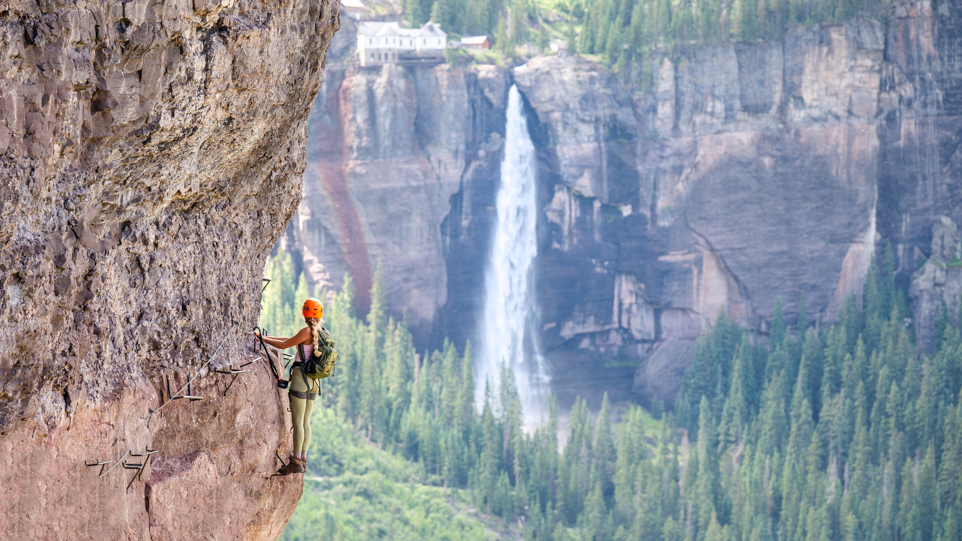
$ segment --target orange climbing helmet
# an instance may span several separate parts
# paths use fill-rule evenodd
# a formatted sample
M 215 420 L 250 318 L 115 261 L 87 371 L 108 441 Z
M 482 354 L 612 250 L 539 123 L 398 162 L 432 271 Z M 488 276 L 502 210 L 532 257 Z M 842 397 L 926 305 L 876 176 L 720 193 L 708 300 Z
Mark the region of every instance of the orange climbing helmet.
M 303 314 L 305 318 L 309 318 L 318 319 L 322 318 L 323 308 L 321 302 L 315 298 L 309 298 L 304 302 L 303 309 Z

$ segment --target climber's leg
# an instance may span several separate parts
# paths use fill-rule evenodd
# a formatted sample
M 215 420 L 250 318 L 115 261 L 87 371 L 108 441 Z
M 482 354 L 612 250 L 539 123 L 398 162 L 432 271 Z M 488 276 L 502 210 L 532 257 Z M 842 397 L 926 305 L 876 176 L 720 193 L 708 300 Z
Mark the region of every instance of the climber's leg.
M 301 473 L 305 471 L 304 462 L 301 458 L 300 451 L 304 445 L 304 425 L 305 411 L 312 402 L 307 399 L 308 386 L 301 372 L 300 367 L 296 366 L 291 370 L 290 383 L 290 405 L 293 429 L 293 442 L 292 455 L 289 464 L 278 471 L 279 475 L 286 475 L 292 473 Z M 299 393 L 303 398 L 294 395 Z
M 302 421 L 302 438 L 300 447 L 294 450 L 301 452 L 301 458 L 306 458 L 306 452 L 309 446 L 312 434 L 310 420 L 314 403 L 314 400 L 307 400 L 303 410 Z
M 293 429 L 293 452 L 296 456 L 306 445 L 304 442 L 305 436 L 304 427 L 306 414 L 309 415 L 310 410 L 307 409 L 310 403 L 306 396 L 311 390 L 302 374 L 301 370 L 299 366 L 292 367 L 290 378 L 290 391 L 291 389 L 290 400 Z M 296 397 L 295 394 L 301 394 L 301 397 Z

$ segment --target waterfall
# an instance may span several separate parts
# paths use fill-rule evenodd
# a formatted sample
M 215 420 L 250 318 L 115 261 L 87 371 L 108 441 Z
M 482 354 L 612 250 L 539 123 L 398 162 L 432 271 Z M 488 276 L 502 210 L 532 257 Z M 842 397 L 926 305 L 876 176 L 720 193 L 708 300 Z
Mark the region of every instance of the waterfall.
M 498 383 L 502 362 L 513 369 L 525 416 L 525 424 L 531 426 L 540 420 L 546 408 L 545 400 L 548 378 L 537 338 L 537 310 L 533 274 L 533 261 L 537 254 L 537 185 L 535 149 L 529 134 L 521 96 L 515 85 L 509 91 L 504 152 L 501 168 L 501 184 L 496 199 L 497 222 L 494 228 L 491 248 L 485 268 L 484 310 L 481 322 L 480 345 L 477 363 L 477 386 L 478 406 L 482 404 L 485 381 L 490 381 L 493 391 Z

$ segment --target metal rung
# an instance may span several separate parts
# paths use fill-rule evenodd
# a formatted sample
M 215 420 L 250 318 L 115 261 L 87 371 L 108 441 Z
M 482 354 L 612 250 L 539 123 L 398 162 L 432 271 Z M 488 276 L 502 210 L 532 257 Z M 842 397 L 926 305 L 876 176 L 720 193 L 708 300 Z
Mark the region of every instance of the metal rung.
M 148 456 L 159 452 L 159 450 L 152 450 L 148 448 L 147 448 L 145 452 L 146 453 L 140 454 L 130 453 L 131 458 L 132 457 L 139 457 Z
M 97 477 L 102 477 L 104 473 L 105 466 L 112 463 L 114 461 L 100 461 L 93 463 L 87 463 L 85 460 L 85 465 L 89 467 L 92 466 L 101 466 L 100 471 Z
M 135 470 L 139 470 L 144 467 L 144 463 L 130 463 L 124 462 L 123 464 L 123 468 L 126 469 Z
M 107 464 L 111 464 L 114 460 L 102 460 L 99 462 L 94 462 L 93 464 L 89 464 L 85 459 L 83 463 L 89 466 L 100 466 L 100 473 L 97 474 L 97 477 L 104 477 L 104 468 L 106 468 Z
M 250 361 L 241 365 L 240 364 L 240 368 L 242 368 L 254 363 L 255 361 Z
M 231 368 L 228 370 L 216 370 L 214 371 L 218 373 L 231 375 L 243 373 L 247 372 L 247 370 L 244 370 Z
M 193 395 L 191 388 L 191 384 L 192 383 L 188 382 L 187 389 L 187 394 L 177 398 L 184 398 L 190 401 L 194 401 L 203 400 L 204 397 Z

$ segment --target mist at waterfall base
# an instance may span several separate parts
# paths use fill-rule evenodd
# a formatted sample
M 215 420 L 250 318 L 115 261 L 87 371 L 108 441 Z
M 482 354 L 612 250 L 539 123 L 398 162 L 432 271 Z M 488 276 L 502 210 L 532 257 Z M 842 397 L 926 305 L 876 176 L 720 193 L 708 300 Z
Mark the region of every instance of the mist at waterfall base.
M 504 156 L 501 165 L 501 183 L 496 199 L 497 220 L 492 237 L 492 244 L 485 269 L 484 311 L 482 316 L 477 361 L 477 404 L 483 404 L 485 385 L 490 384 L 493 393 L 499 381 L 502 364 L 513 369 L 527 428 L 537 426 L 546 416 L 546 400 L 548 385 L 548 374 L 537 340 L 537 306 L 534 282 L 533 262 L 537 254 L 537 186 L 535 149 L 529 133 L 522 100 L 517 87 L 511 86 L 508 100 Z

